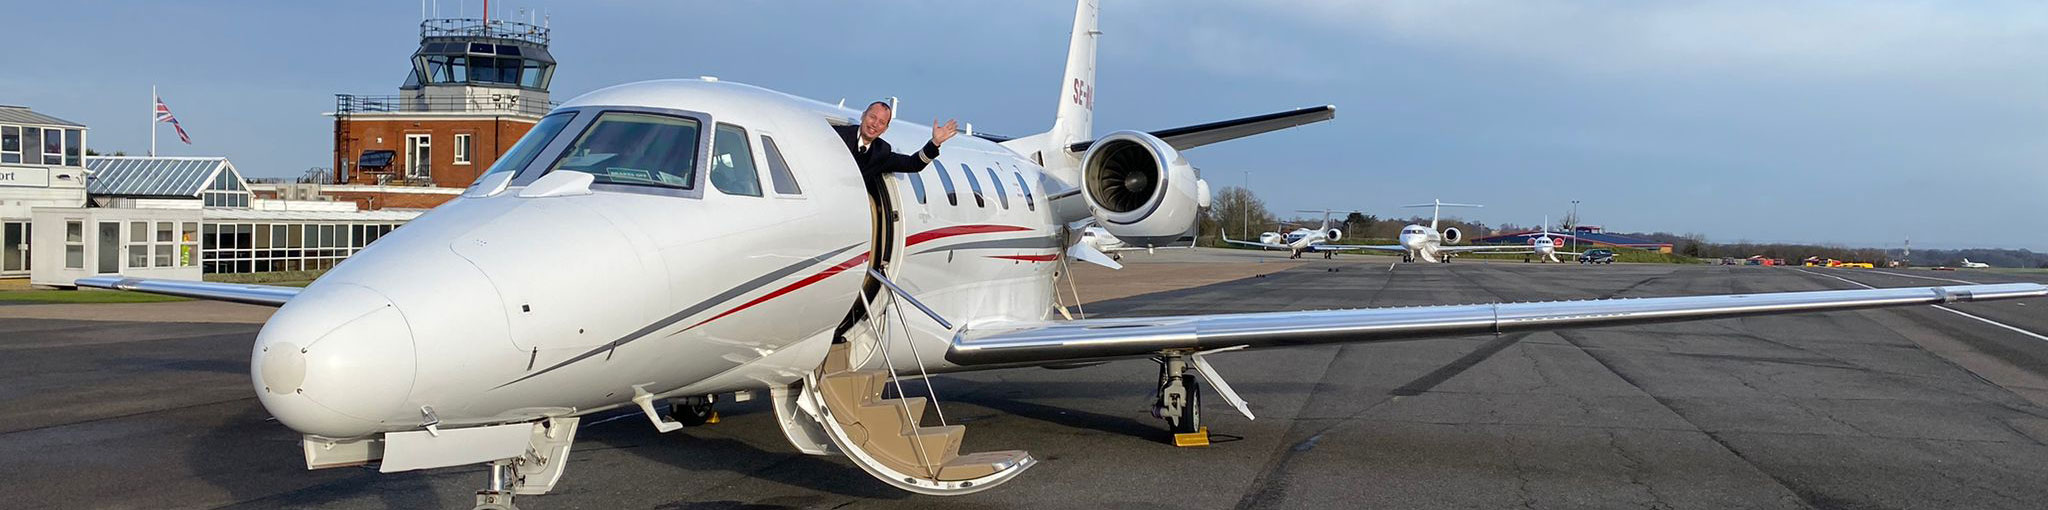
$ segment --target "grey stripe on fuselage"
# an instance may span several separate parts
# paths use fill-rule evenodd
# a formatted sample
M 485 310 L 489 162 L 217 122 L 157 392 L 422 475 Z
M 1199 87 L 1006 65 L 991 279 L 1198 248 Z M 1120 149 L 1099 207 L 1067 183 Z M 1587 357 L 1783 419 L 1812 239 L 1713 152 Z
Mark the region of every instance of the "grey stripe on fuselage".
M 653 333 L 746 293 L 795 273 L 802 269 L 822 262 L 860 245 L 854 244 L 796 263 L 748 281 L 719 294 L 690 306 L 678 312 L 596 348 L 494 388 L 501 388 L 560 368 L 567 365 L 613 350 L 622 345 L 635 341 Z
M 1054 239 L 1050 237 L 1032 237 L 969 242 L 930 248 L 914 253 L 921 254 L 951 250 L 976 249 L 1019 249 L 1042 248 L 1057 248 L 1061 245 Z

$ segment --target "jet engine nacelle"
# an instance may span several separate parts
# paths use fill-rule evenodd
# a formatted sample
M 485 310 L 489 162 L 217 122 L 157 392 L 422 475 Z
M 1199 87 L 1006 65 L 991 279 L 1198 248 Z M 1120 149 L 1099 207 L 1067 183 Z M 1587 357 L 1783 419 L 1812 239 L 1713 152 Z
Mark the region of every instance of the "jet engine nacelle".
M 1195 228 L 1201 210 L 1209 201 L 1209 186 L 1171 145 L 1146 133 L 1135 131 L 1119 131 L 1098 139 L 1083 156 L 1081 163 L 1082 189 L 1097 224 L 1127 243 L 1136 246 L 1169 245 Z
M 1341 241 L 1343 236 L 1341 229 L 1328 229 L 1325 233 L 1327 241 L 1334 242 Z
M 1462 239 L 1462 233 L 1454 227 L 1448 227 L 1443 230 L 1442 234 L 1443 244 L 1458 244 Z

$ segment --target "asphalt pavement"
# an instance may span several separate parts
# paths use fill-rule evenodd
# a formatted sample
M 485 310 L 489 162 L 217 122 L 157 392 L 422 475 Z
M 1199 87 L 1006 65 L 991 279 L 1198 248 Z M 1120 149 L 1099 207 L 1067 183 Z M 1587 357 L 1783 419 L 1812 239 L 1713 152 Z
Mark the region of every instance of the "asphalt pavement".
M 1244 352 L 1210 358 L 1258 416 L 1248 420 L 1211 395 L 1204 414 L 1217 442 L 1206 448 L 1173 448 L 1147 409 L 1158 369 L 1143 359 L 1068 370 L 1018 369 L 940 376 L 934 380 L 948 418 L 968 426 L 965 450 L 1024 449 L 1042 462 L 1019 478 L 989 491 L 952 499 L 892 491 L 840 458 L 804 456 L 787 445 L 763 401 L 722 404 L 723 423 L 659 435 L 636 415 L 586 417 L 564 480 L 551 495 L 519 498 L 521 508 L 1027 507 L 1081 508 L 2040 508 L 2048 492 L 2048 340 L 2047 299 L 1624 327 Z M 257 325 L 0 318 L 0 495 L 7 508 L 465 508 L 485 479 L 481 467 L 384 475 L 367 468 L 305 471 L 294 433 L 268 419 L 250 389 L 246 363 Z M 1859 288 L 2016 281 L 2048 281 L 2043 274 L 1617 264 L 1596 266 L 1514 263 L 1390 264 L 1391 258 L 1345 256 L 1276 265 L 1276 253 L 1197 251 L 1126 256 L 1125 264 L 1268 264 L 1245 278 L 1091 303 L 1091 316 L 1132 316 Z

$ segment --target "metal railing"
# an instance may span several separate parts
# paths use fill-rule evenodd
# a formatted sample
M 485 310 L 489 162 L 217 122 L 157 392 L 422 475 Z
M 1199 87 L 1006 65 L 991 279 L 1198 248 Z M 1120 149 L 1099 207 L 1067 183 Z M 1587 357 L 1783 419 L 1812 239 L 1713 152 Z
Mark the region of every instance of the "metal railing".
M 339 116 L 364 113 L 413 113 L 436 112 L 471 113 L 499 113 L 538 116 L 543 116 L 560 103 L 552 101 L 541 102 L 524 100 L 517 94 L 494 94 L 487 96 L 423 96 L 391 95 L 373 96 L 346 94 L 336 94 L 337 101 L 336 112 Z
M 422 20 L 420 32 L 422 38 L 433 37 L 485 37 L 517 40 L 544 45 L 549 44 L 550 32 L 549 27 L 508 20 L 486 20 L 474 18 L 443 18 Z

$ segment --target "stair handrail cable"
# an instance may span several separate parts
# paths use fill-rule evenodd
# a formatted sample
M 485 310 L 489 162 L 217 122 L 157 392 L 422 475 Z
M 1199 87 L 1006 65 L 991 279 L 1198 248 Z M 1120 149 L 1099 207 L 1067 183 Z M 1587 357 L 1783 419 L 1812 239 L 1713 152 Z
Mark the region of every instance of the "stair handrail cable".
M 940 402 L 915 342 L 911 335 L 911 331 L 906 320 L 901 319 L 902 315 L 900 304 L 900 300 L 892 296 L 889 304 L 899 318 L 899 322 L 906 344 L 912 353 L 919 370 L 921 379 L 927 388 L 927 397 L 931 400 L 931 405 L 943 427 L 949 425 L 943 413 L 943 408 Z M 886 332 L 886 323 L 883 328 Z
M 867 322 L 870 333 L 880 345 L 889 377 L 889 382 L 895 386 L 898 396 L 898 405 L 910 430 L 906 433 L 901 433 L 916 452 L 930 479 L 937 480 L 936 469 L 930 459 L 918 434 L 918 416 L 912 416 L 898 374 L 893 362 L 885 327 L 878 329 L 876 313 L 873 306 L 868 306 L 866 310 L 868 318 Z M 887 282 L 873 267 L 869 268 L 870 275 Z

